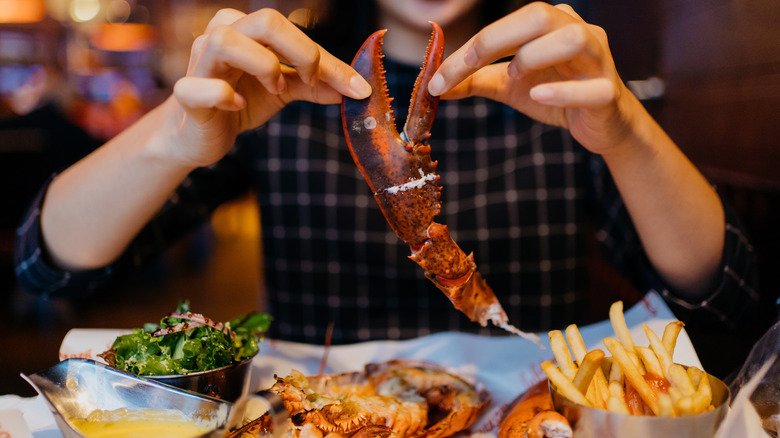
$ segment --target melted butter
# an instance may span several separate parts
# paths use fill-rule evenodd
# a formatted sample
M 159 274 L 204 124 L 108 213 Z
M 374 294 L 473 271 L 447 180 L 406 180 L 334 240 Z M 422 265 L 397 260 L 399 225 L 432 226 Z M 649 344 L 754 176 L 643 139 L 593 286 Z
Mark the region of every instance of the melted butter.
M 72 424 L 84 435 L 91 438 L 150 438 L 154 437 L 179 438 L 197 437 L 206 433 L 213 429 L 214 425 L 206 421 L 194 421 L 176 410 L 141 409 L 134 410 L 119 409 L 118 410 L 108 411 L 97 410 L 90 413 L 86 419 L 71 419 Z

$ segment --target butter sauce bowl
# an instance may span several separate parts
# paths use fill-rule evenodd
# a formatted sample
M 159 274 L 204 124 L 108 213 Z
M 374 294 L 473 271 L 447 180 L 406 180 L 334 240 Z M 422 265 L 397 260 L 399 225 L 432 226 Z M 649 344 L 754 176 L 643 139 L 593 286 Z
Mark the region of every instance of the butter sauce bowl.
M 108 411 L 123 409 L 133 410 L 138 409 L 171 410 L 179 411 L 187 418 L 199 424 L 206 424 L 210 431 L 200 436 L 206 437 L 226 423 L 230 409 L 230 402 L 196 394 L 173 387 L 148 380 L 91 360 L 74 358 L 65 360 L 43 371 L 28 375 L 22 374 L 23 379 L 30 383 L 45 401 L 53 415 L 58 426 L 65 438 L 85 438 L 74 423 L 73 419 L 86 419 L 90 413 L 97 410 Z

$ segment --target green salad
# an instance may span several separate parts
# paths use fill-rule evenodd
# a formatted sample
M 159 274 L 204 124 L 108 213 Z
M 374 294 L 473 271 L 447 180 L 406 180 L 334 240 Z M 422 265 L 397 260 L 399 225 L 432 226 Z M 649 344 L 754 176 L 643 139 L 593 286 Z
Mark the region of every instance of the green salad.
M 232 364 L 253 356 L 258 352 L 258 343 L 261 342 L 270 325 L 272 318 L 268 313 L 252 312 L 223 323 L 216 322 L 202 315 L 190 312 L 189 301 L 180 302 L 176 311 L 163 317 L 159 324 L 148 323 L 142 328 L 133 329 L 133 333 L 117 337 L 109 350 L 99 355 L 114 367 L 138 375 L 147 376 L 180 375 L 215 369 Z

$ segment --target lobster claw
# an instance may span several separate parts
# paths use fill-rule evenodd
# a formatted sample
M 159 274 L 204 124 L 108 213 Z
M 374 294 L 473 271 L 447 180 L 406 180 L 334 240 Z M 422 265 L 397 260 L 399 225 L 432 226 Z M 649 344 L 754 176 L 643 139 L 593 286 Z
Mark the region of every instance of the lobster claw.
M 431 22 L 433 30 L 424 62 L 413 91 L 408 115 L 402 134 L 398 133 L 390 104 L 392 100 L 388 93 L 382 61 L 382 40 L 386 30 L 377 31 L 367 39 L 353 60 L 352 67 L 372 85 L 374 91 L 367 99 L 359 100 L 344 97 L 342 104 L 342 123 L 351 155 L 368 184 L 389 224 L 401 240 L 410 245 L 412 259 L 424 269 L 426 277 L 445 293 L 456 308 L 462 311 L 472 320 L 486 326 L 488 321 L 515 334 L 528 335 L 509 325 L 506 314 L 492 290 L 478 272 L 472 255 L 466 255 L 451 238 L 446 226 L 432 221 L 441 209 L 439 178 L 436 172 L 437 162 L 431 160 L 428 139 L 440 98 L 427 93 L 428 83 L 442 62 L 444 50 L 443 32 L 436 23 Z
M 390 104 L 392 100 L 388 94 L 382 61 L 381 47 L 385 30 L 377 31 L 368 38 L 359 51 L 352 64 L 353 68 L 371 84 L 374 91 L 367 99 L 356 100 L 345 97 L 342 107 L 342 119 L 351 154 L 373 193 L 384 200 L 377 199 L 391 227 L 404 242 L 411 244 L 425 240 L 425 230 L 440 210 L 440 189 L 435 171 L 436 163 L 431 161 L 430 150 L 426 144 L 438 105 L 438 98 L 427 93 L 427 83 L 443 59 L 443 33 L 438 25 L 432 23 L 434 30 L 423 69 L 415 85 L 403 137 L 398 133 Z

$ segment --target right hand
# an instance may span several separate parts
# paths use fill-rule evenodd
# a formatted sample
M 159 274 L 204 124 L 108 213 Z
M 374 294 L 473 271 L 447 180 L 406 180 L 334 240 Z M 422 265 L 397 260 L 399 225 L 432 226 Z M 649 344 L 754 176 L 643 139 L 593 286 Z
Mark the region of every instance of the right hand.
M 585 22 L 568 4 L 553 5 L 539 1 L 530 3 L 485 27 L 444 61 L 430 83 L 432 94 L 447 93 L 442 97 L 452 99 L 479 95 L 504 103 L 540 122 L 568 129 L 578 142 L 593 153 L 604 154 L 618 150 L 637 128 L 638 121 L 651 118 L 620 79 L 603 28 Z M 509 61 L 495 62 L 509 56 Z
M 339 60 L 310 39 L 298 28 L 277 11 L 270 9 L 263 9 L 247 15 L 234 9 L 223 9 L 216 14 L 205 30 L 193 43 L 187 74 L 174 85 L 175 106 L 173 119 L 176 133 L 169 152 L 170 156 L 191 167 L 207 166 L 217 162 L 229 151 L 239 133 L 264 123 L 291 101 L 302 100 L 325 104 L 339 103 L 343 95 L 359 99 L 367 97 L 371 91 L 370 85 L 347 64 Z

